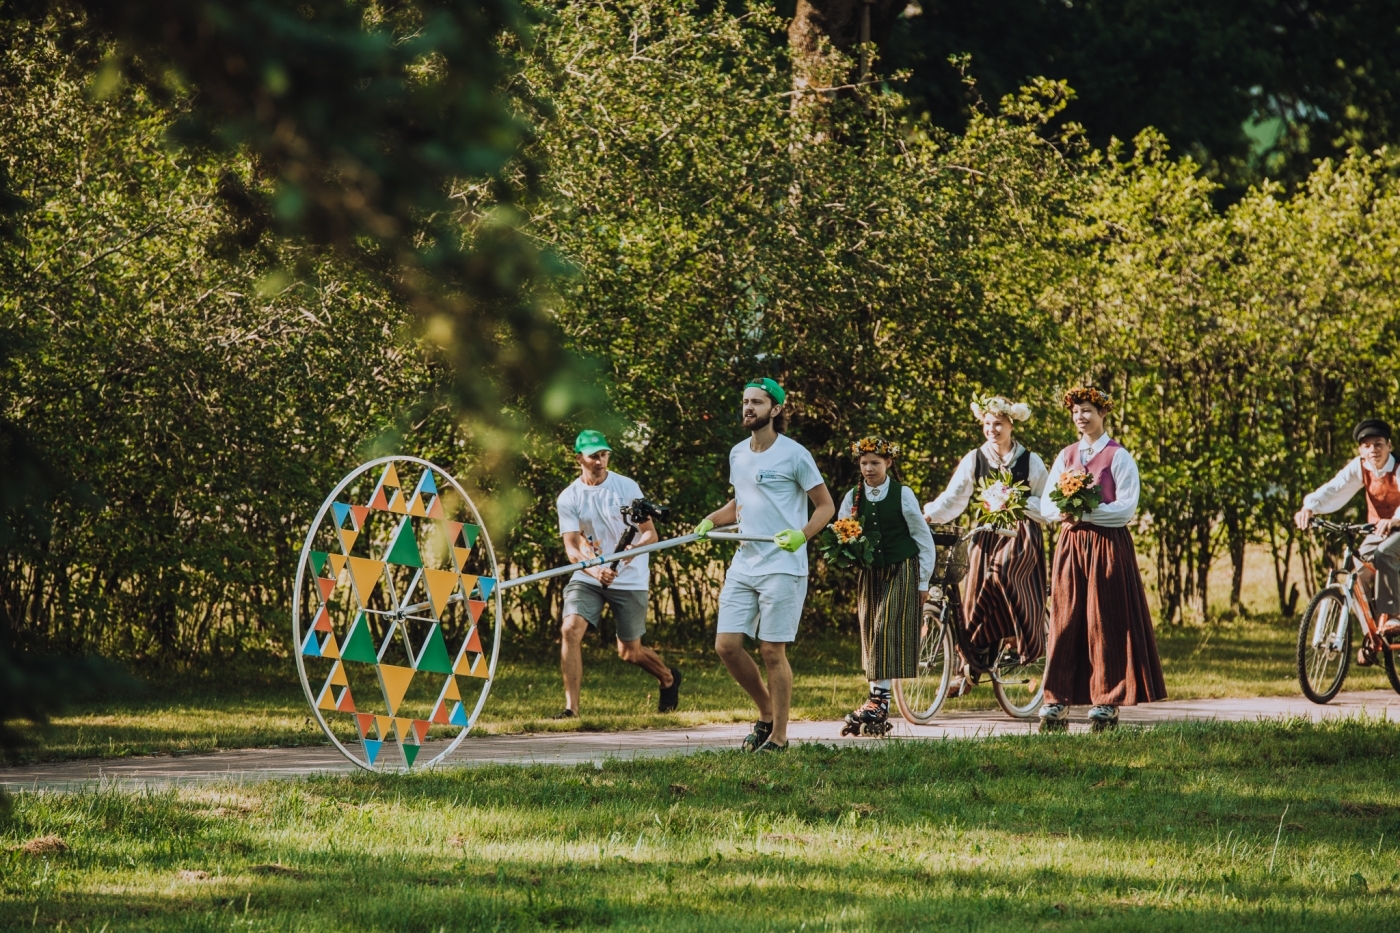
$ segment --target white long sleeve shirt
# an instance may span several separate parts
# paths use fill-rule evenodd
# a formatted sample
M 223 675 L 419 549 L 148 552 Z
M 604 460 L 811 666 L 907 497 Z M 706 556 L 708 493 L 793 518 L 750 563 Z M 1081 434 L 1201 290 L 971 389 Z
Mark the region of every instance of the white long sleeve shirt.
M 935 499 L 924 506 L 923 513 L 928 521 L 940 523 L 953 521 L 966 510 L 976 490 L 976 461 L 978 450 L 972 450 L 960 461 L 946 489 Z M 1028 492 L 1025 516 L 1042 524 L 1045 520 L 1041 514 L 1041 498 L 1044 494 L 1048 472 L 1044 462 L 1036 453 L 1030 453 Z M 989 440 L 980 449 L 995 470 L 1009 469 L 1025 448 L 1017 442 L 1006 460 L 1002 461 L 994 445 Z
M 919 590 L 928 591 L 929 582 L 935 567 L 935 546 L 931 531 L 921 515 L 916 495 L 908 486 L 901 485 L 901 511 L 909 531 L 918 548 L 920 572 Z M 871 503 L 881 501 L 891 488 L 888 476 L 884 483 L 874 487 L 864 483 L 863 493 Z M 850 517 L 853 504 L 853 491 L 847 491 L 836 517 L 841 518 Z
M 1119 447 L 1115 453 L 1109 469 L 1115 484 L 1115 502 L 1102 504 L 1082 517 L 1084 522 L 1110 528 L 1126 527 L 1135 517 L 1141 494 L 1140 474 L 1134 458 L 1126 449 Z M 1106 432 L 1092 445 L 1082 439 L 1076 448 L 1079 463 L 1064 463 L 1064 450 L 1057 456 L 1049 472 L 1046 487 L 1053 488 L 1067 468 L 1083 466 L 1106 447 L 1111 439 Z M 1047 523 L 1058 522 L 1063 514 L 1048 494 L 1041 497 L 1041 513 Z
M 1327 514 L 1337 511 L 1347 504 L 1356 494 L 1365 488 L 1365 480 L 1362 469 L 1376 476 L 1383 476 L 1395 470 L 1397 463 L 1395 456 L 1391 455 L 1382 469 L 1377 471 L 1367 462 L 1358 456 L 1346 464 L 1332 479 L 1304 498 L 1303 507 L 1317 514 Z

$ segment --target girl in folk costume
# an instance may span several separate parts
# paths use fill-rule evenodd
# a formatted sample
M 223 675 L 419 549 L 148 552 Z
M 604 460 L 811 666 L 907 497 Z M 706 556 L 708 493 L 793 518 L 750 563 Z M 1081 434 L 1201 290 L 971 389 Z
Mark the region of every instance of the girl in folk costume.
M 891 475 L 891 467 L 900 447 L 874 435 L 852 443 L 851 452 L 858 460 L 862 481 L 845 495 L 836 517 L 858 519 L 865 537 L 874 545 L 871 566 L 858 571 L 858 609 L 864 670 L 870 686 L 868 702 L 848 715 L 843 733 L 883 734 L 888 731 L 887 719 L 893 679 L 917 677 L 921 613 L 936 560 L 933 536 L 921 516 L 915 493 Z
M 981 425 L 986 442 L 963 457 L 945 491 L 923 509 L 929 523 L 949 522 L 961 515 L 989 479 L 1004 472 L 1024 488 L 1024 516 L 1014 524 L 1014 536 L 986 530 L 975 535 L 969 545 L 969 570 L 964 598 L 964 626 L 961 641 L 975 671 L 990 668 L 1003 644 L 1010 638 L 1023 661 L 1038 659 L 1044 649 L 1043 624 L 1046 588 L 1044 544 L 1041 528 L 1040 504 L 1048 473 L 1044 461 L 1013 438 L 1013 422 L 1029 420 L 1032 411 L 1023 403 L 1012 403 L 1000 395 L 973 401 L 971 409 Z M 950 696 L 960 695 L 970 689 L 973 681 L 965 676 L 955 683 Z
M 1117 725 L 1119 706 L 1164 700 L 1166 690 L 1148 606 L 1128 525 L 1135 516 L 1140 494 L 1140 475 L 1132 455 L 1104 431 L 1104 417 L 1111 409 L 1111 399 L 1094 387 L 1078 387 L 1063 395 L 1081 439 L 1060 452 L 1051 468 L 1046 486 L 1052 491 L 1040 499 L 1045 520 L 1062 523 L 1054 559 L 1051 592 L 1051 616 L 1044 705 L 1039 713 L 1044 731 L 1067 727 L 1069 704 L 1094 704 L 1088 715 L 1095 732 Z M 1096 490 L 1099 504 L 1077 511 L 1076 507 L 1091 504 Z

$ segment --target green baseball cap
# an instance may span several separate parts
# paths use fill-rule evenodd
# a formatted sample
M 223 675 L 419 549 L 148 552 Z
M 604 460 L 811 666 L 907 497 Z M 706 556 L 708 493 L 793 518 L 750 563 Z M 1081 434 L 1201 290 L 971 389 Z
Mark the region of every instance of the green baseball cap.
M 785 403 L 786 394 L 783 388 L 774 380 L 770 378 L 764 377 L 750 381 L 746 384 L 745 388 L 754 387 L 762 389 L 769 394 L 775 404 L 781 405 Z
M 574 447 L 576 454 L 590 455 L 602 451 L 612 451 L 606 439 L 601 432 L 594 430 L 584 430 L 578 434 Z

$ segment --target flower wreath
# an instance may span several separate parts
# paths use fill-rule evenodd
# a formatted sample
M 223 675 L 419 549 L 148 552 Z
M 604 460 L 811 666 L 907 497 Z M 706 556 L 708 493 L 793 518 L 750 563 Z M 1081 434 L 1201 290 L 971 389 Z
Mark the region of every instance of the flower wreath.
M 1106 414 L 1112 410 L 1112 401 L 1109 396 L 1093 386 L 1080 386 L 1068 390 L 1063 397 L 1063 404 L 1066 409 L 1070 409 L 1076 404 L 1092 404 L 1102 413 Z
M 857 459 L 865 454 L 872 454 L 893 458 L 898 456 L 901 451 L 900 446 L 876 435 L 861 438 L 850 445 L 851 455 Z
M 1012 403 L 1003 396 L 993 395 L 975 399 L 971 404 L 971 409 L 974 415 L 979 421 L 988 413 L 992 413 L 1003 416 L 1015 421 L 1026 421 L 1032 416 L 1031 408 L 1025 403 Z

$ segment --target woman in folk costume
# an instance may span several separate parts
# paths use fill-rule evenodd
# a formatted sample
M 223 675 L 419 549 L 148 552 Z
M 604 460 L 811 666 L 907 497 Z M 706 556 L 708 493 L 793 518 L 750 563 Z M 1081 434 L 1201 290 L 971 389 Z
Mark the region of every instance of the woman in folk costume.
M 1004 471 L 1027 489 L 1024 516 L 1016 525 L 1014 538 L 987 530 L 975 535 L 969 545 L 969 569 L 964 597 L 964 627 L 961 639 L 976 669 L 988 669 L 1009 638 L 1025 663 L 1039 658 L 1044 649 L 1043 627 L 1046 587 L 1044 543 L 1041 527 L 1041 499 L 1048 474 L 1043 460 L 1013 438 L 1013 422 L 1029 420 L 1032 411 L 1023 403 L 1012 403 L 1000 395 L 973 401 L 971 409 L 981 425 L 986 442 L 963 457 L 945 491 L 924 507 L 924 515 L 931 524 L 953 521 L 965 511 L 984 480 Z M 955 682 L 949 696 L 959 696 L 971 688 L 973 678 L 963 676 Z
M 1140 494 L 1140 474 L 1132 455 L 1105 432 L 1104 417 L 1111 409 L 1111 399 L 1094 387 L 1077 387 L 1063 396 L 1081 438 L 1058 455 L 1050 470 L 1046 487 L 1071 496 L 1088 481 L 1098 486 L 1102 502 L 1078 517 L 1063 512 L 1051 493 L 1041 497 L 1042 514 L 1048 522 L 1062 522 L 1054 559 L 1051 592 L 1051 616 L 1044 704 L 1040 712 L 1043 730 L 1067 727 L 1068 705 L 1094 704 L 1088 715 L 1095 732 L 1117 725 L 1119 706 L 1164 700 L 1166 691 L 1146 596 L 1128 526 L 1135 516 Z
M 856 518 L 874 547 L 873 563 L 858 574 L 858 608 L 864 669 L 870 688 L 868 702 L 848 715 L 842 733 L 884 734 L 888 729 L 887 721 L 893 679 L 917 677 L 920 617 L 936 559 L 932 533 L 921 517 L 916 494 L 892 475 L 891 468 L 900 448 L 877 435 L 854 442 L 850 450 L 858 462 L 862 479 L 843 499 L 836 518 Z

